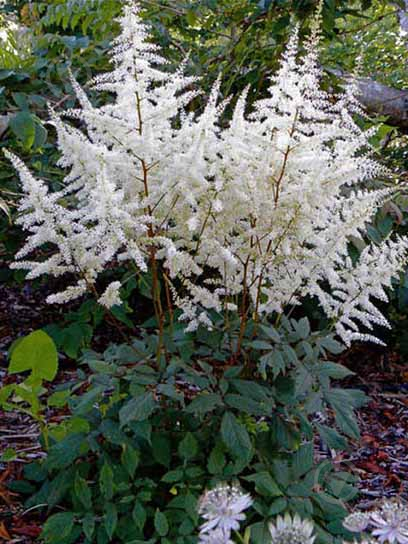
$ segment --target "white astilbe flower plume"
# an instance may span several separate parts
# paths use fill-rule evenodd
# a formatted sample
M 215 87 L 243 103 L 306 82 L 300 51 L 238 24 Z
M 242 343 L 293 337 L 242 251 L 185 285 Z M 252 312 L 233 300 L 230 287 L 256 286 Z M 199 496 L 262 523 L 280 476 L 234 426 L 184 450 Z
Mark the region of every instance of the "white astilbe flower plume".
M 278 516 L 275 523 L 269 523 L 269 529 L 271 537 L 271 544 L 313 544 L 315 537 L 313 534 L 314 530 L 314 525 L 312 521 L 306 520 L 302 520 L 297 514 L 293 517 L 288 513 L 283 516 Z
M 154 260 L 165 269 L 168 289 L 189 331 L 201 325 L 211 328 L 211 312 L 241 308 L 241 315 L 281 313 L 308 295 L 315 297 L 334 324 L 338 334 L 346 344 L 356 339 L 378 341 L 371 331 L 375 325 L 388 325 L 372 300 L 386 298 L 385 290 L 404 265 L 408 247 L 406 238 L 388 239 L 378 246 L 367 246 L 356 263 L 347 257 L 349 240 L 365 241 L 366 226 L 380 206 L 392 197 L 393 189 L 366 190 L 366 181 L 387 178 L 388 172 L 371 158 L 369 140 L 373 132 L 363 132 L 352 119 L 357 104 L 352 84 L 335 100 L 320 88 L 321 70 L 318 60 L 319 29 L 316 22 L 305 47 L 306 55 L 300 57 L 297 28 L 293 32 L 277 73 L 271 79 L 267 96 L 248 107 L 248 89 L 236 100 L 229 126 L 219 122 L 228 101 L 219 101 L 221 80 L 216 81 L 203 112 L 193 115 L 185 108 L 198 93 L 196 79 L 184 75 L 184 65 L 171 72 L 156 45 L 152 44 L 136 3 L 127 2 L 119 19 L 121 30 L 112 50 L 113 71 L 97 77 L 92 83 L 97 91 L 112 93 L 112 100 L 100 107 L 94 106 L 78 83 L 72 82 L 80 107 L 60 115 L 52 111 L 50 122 L 55 128 L 61 157 L 58 165 L 69 171 L 59 192 L 51 192 L 45 182 L 35 179 L 16 156 L 5 152 L 19 172 L 24 192 L 18 221 L 29 235 L 13 266 L 29 270 L 29 279 L 44 274 L 74 278 L 65 291 L 49 296 L 48 302 L 63 303 L 94 289 L 97 278 L 113 261 L 129 262 L 143 273 Z M 119 287 L 115 282 L 98 300 L 107 307 L 119 303 Z M 28 256 L 40 247 L 44 260 L 30 260 Z M 81 130 L 72 126 L 71 117 L 80 121 Z
M 249 508 L 252 504 L 252 498 L 237 487 L 224 484 L 220 484 L 212 490 L 206 491 L 201 497 L 198 504 L 198 514 L 207 521 L 200 528 L 200 542 L 212 544 L 230 544 L 231 532 L 239 529 L 241 523 L 246 517 L 243 512 Z
M 111 308 L 115 305 L 120 305 L 121 303 L 120 292 L 121 284 L 119 281 L 115 281 L 108 285 L 108 286 L 102 295 L 98 300 L 99 303 L 107 308 Z

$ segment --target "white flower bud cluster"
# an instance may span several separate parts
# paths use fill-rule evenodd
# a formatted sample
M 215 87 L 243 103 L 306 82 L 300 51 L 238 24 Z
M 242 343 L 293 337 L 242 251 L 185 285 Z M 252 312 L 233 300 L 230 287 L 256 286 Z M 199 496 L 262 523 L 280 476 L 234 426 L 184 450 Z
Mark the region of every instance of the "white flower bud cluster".
M 407 239 L 388 240 L 376 247 L 367 246 L 357 263 L 351 263 L 347 253 L 350 237 L 365 242 L 365 227 L 377 209 L 393 194 L 390 190 L 365 191 L 364 182 L 386 176 L 388 172 L 368 156 L 370 132 L 363 132 L 354 122 L 351 115 L 357 108 L 352 84 L 336 102 L 320 89 L 321 70 L 318 63 L 318 31 L 315 27 L 306 46 L 306 55 L 299 59 L 297 30 L 293 33 L 276 75 L 271 79 L 268 98 L 256 101 L 248 112 L 247 91 L 238 98 L 231 121 L 225 129 L 219 121 L 228 101 L 218 103 L 220 81 L 216 82 L 202 114 L 188 114 L 185 107 L 198 93 L 195 79 L 184 75 L 184 66 L 175 72 L 159 68 L 166 62 L 150 39 L 135 2 L 128 2 L 119 21 L 122 29 L 112 51 L 113 71 L 97 77 L 93 83 L 97 90 L 113 93 L 113 102 L 95 108 L 77 82 L 72 82 L 81 108 L 65 114 L 80 120 L 83 132 L 52 111 L 51 122 L 57 131 L 61 167 L 70 170 L 62 190 L 51 194 L 45 182 L 34 178 L 17 158 L 7 153 L 20 175 L 25 195 L 21 202 L 19 223 L 30 233 L 26 244 L 18 254 L 14 267 L 27 269 L 32 279 L 42 274 L 73 275 L 78 281 L 61 293 L 49 297 L 49 302 L 65 303 L 93 287 L 98 277 L 112 260 L 130 261 L 144 272 L 153 257 L 162 263 L 169 281 L 183 287 L 178 293 L 172 285 L 170 290 L 190 331 L 202 324 L 211 326 L 209 311 L 235 308 L 243 295 L 258 315 L 284 311 L 288 305 L 298 304 L 306 294 L 316 297 L 330 318 L 336 319 L 338 335 L 347 343 L 357 338 L 377 341 L 373 335 L 360 333 L 360 326 L 370 329 L 375 325 L 388 323 L 372 303 L 372 298 L 385 299 L 385 289 L 403 265 L 408 247 Z M 99 299 L 106 307 L 120 303 L 119 287 L 115 281 Z M 42 247 L 56 251 L 42 262 L 26 260 L 27 255 Z

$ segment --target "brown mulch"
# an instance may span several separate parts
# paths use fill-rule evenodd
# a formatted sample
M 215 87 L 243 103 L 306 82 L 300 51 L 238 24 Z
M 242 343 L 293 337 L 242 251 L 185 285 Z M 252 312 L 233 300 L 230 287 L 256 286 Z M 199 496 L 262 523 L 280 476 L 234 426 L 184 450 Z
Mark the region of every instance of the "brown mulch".
M 408 365 L 403 363 L 397 354 L 388 352 L 376 346 L 366 345 L 354 347 L 341 357 L 341 362 L 357 373 L 348 380 L 348 387 L 362 388 L 371 398 L 369 405 L 359 411 L 358 415 L 361 432 L 361 441 L 352 444 L 351 450 L 346 452 L 327 452 L 322 449 L 317 453 L 322 457 L 330 455 L 340 470 L 349 470 L 360 478 L 360 494 L 355 505 L 362 509 L 369 509 L 382 498 L 395 496 L 408 497 Z M 0 541 L 12 544 L 32 544 L 41 530 L 41 521 L 36 511 L 25 512 L 18 495 L 7 489 L 7 482 L 21 478 L 24 465 L 45 455 L 39 441 L 39 428 L 27 415 L 0 411 L 0 456 L 10 447 L 17 451 L 17 458 L 11 463 L 0 463 Z M 24 284 L 20 288 L 0 285 L 0 387 L 6 380 L 6 362 L 7 350 L 13 340 L 47 324 L 60 321 L 67 309 L 44 304 L 46 288 L 33 290 L 30 284 Z M 64 359 L 58 378 L 59 382 L 72 379 L 74 370 L 70 361 Z M 116 340 L 114 331 L 107 335 L 104 330 L 103 336 Z
M 360 494 L 357 504 L 359 508 L 365 509 L 370 508 L 381 499 L 397 496 L 408 500 L 408 366 L 397 353 L 390 353 L 383 348 L 373 345 L 354 346 L 342 356 L 342 362 L 357 374 L 349 380 L 348 387 L 360 387 L 368 394 L 371 400 L 367 406 L 359 410 L 358 415 L 361 437 L 358 443 L 353 444 L 350 455 L 344 457 L 346 464 L 360 479 Z

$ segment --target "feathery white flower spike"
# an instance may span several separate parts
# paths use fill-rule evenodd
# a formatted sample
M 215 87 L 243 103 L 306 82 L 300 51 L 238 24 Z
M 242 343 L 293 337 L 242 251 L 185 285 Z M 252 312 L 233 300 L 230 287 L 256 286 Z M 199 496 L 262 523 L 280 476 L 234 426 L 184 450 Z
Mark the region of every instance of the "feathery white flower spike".
M 170 291 L 188 331 L 201 326 L 211 328 L 210 312 L 235 307 L 244 290 L 256 314 L 282 313 L 307 295 L 315 297 L 346 345 L 356 339 L 378 341 L 371 331 L 374 325 L 388 325 L 372 300 L 386 298 L 385 290 L 404 265 L 408 249 L 407 238 L 388 240 L 377 246 L 367 246 L 355 264 L 348 257 L 348 244 L 352 238 L 365 243 L 365 228 L 379 206 L 392 197 L 393 189 L 367 191 L 366 181 L 387 177 L 387 171 L 370 157 L 370 131 L 364 133 L 351 117 L 357 110 L 354 85 L 349 85 L 337 102 L 319 87 L 322 72 L 318 60 L 319 29 L 316 22 L 305 48 L 307 53 L 300 58 L 298 28 L 294 29 L 276 75 L 271 78 L 267 97 L 248 106 L 248 89 L 238 99 L 229 127 L 219 121 L 227 102 L 220 99 L 220 79 L 214 85 L 206 106 L 199 115 L 186 112 L 186 106 L 198 93 L 196 80 L 183 74 L 185 64 L 174 71 L 161 68 L 166 62 L 157 46 L 150 42 L 148 26 L 143 22 L 137 2 L 126 2 L 119 20 L 121 32 L 112 49 L 113 70 L 94 79 L 95 90 L 112 93 L 112 101 L 100 107 L 94 106 L 76 81 L 72 82 L 80 107 L 61 116 L 51 111 L 51 123 L 57 132 L 61 168 L 69 170 L 61 191 L 52 193 L 44 181 L 36 179 L 15 155 L 5 153 L 20 174 L 24 195 L 20 203 L 18 223 L 29 233 L 25 246 L 18 252 L 13 268 L 28 269 L 30 279 L 45 274 L 78 278 L 61 293 L 52 294 L 47 301 L 60 304 L 83 295 L 113 260 L 129 261 L 144 273 L 153 254 L 166 269 Z M 98 300 L 106 306 L 119 303 L 119 290 L 114 286 Z M 30 253 L 46 245 L 48 257 L 40 263 L 29 259 Z M 69 121 L 71 117 L 81 120 L 82 132 Z M 182 285 L 182 296 L 175 285 Z
M 114 282 L 110 283 L 102 295 L 98 300 L 99 303 L 109 309 L 115 305 L 119 305 L 123 302 L 120 297 L 120 292 L 121 284 L 118 280 Z

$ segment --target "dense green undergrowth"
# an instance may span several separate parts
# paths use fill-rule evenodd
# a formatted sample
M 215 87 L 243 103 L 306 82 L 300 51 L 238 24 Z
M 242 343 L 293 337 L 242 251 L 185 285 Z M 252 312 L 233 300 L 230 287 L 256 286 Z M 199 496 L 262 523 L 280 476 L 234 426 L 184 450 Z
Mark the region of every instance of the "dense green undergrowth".
M 104 353 L 84 352 L 75 382 L 52 386 L 56 370 L 56 351 L 47 335 L 39 331 L 17 343 L 11 351 L 10 373 L 29 371 L 29 377 L 17 385 L 6 386 L 0 393 L 2 409 L 29 411 L 41 423 L 43 444 L 48 454 L 47 459 L 26 465 L 23 481 L 14 482 L 10 487 L 26 496 L 25 507 L 37 509 L 48 518 L 43 531 L 45 542 L 52 544 L 74 543 L 85 537 L 85 542 L 164 543 L 196 543 L 199 522 L 196 507 L 197 500 L 204 490 L 220 481 L 235 481 L 257 498 L 248 519 L 253 544 L 265 542 L 268 521 L 281 512 L 288 511 L 315 520 L 319 542 L 329 542 L 349 536 L 341 522 L 347 512 L 346 503 L 356 496 L 354 474 L 336 470 L 330 461 L 315 462 L 314 440 L 317 435 L 330 449 L 347 449 L 347 437 L 358 438 L 358 427 L 353 411 L 367 401 L 362 391 L 337 388 L 332 383 L 353 373 L 329 359 L 342 348 L 329 334 L 311 332 L 307 319 L 284 321 L 278 329 L 263 323 L 253 341 L 253 328 L 249 326 L 244 345 L 245 365 L 231 359 L 231 343 L 237 342 L 238 328 L 227 333 L 220 317 L 214 331 L 199 330 L 196 334 L 185 334 L 181 327 L 165 336 L 166 356 L 156 362 L 157 335 L 146 333 L 130 344 L 112 345 Z M 56 408 L 70 411 L 60 424 L 47 423 L 47 412 Z M 335 414 L 335 422 L 326 420 L 329 408 Z

